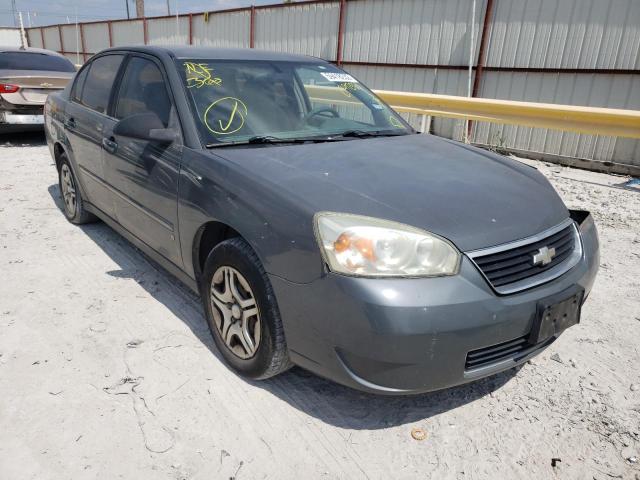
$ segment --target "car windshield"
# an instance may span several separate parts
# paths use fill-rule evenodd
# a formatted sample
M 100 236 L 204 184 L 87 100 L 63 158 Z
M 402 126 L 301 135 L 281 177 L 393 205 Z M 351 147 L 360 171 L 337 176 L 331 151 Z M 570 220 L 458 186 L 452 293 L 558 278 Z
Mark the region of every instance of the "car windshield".
M 328 63 L 306 63 L 286 61 L 238 61 L 198 59 L 178 59 L 177 66 L 183 79 L 203 142 L 209 147 L 254 143 L 285 143 L 289 141 L 334 141 L 375 136 L 405 135 L 413 132 L 409 126 L 367 88 L 350 75 Z
M 45 71 L 68 72 L 75 72 L 75 67 L 68 59 L 54 55 L 49 55 L 40 53 L 24 52 L 0 52 L 0 70 L 34 70 Z

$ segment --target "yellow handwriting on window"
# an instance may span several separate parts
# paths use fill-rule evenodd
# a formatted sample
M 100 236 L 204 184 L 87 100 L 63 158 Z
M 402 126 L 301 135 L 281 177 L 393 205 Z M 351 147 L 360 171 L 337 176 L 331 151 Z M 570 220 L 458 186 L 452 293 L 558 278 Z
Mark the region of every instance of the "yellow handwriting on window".
M 389 117 L 389 121 L 391 125 L 397 128 L 403 128 L 403 126 L 401 122 L 393 115 L 390 115 Z
M 352 93 L 350 92 L 354 92 L 358 90 L 358 85 L 352 82 L 345 82 L 338 85 L 342 90 L 343 94 L 348 97 L 352 97 Z
M 234 97 L 224 97 L 212 103 L 205 111 L 203 116 L 203 120 L 208 130 L 217 135 L 226 135 L 234 133 L 240 130 L 244 125 L 248 111 L 246 105 L 240 100 Z
M 213 76 L 213 69 L 208 64 L 204 63 L 185 62 L 184 64 L 187 84 L 187 88 L 200 88 L 204 86 L 222 86 L 222 78 Z

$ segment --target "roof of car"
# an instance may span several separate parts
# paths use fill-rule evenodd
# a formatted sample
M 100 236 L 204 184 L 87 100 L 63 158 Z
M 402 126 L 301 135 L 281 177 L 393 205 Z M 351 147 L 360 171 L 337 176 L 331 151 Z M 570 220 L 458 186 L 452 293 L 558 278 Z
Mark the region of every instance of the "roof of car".
M 16 52 L 35 53 L 48 55 L 62 57 L 64 56 L 57 52 L 50 50 L 38 48 L 28 47 L 25 48 L 17 46 L 0 46 L 0 52 Z
M 321 62 L 325 61 L 315 57 L 303 55 L 283 53 L 249 48 L 218 48 L 186 46 L 155 46 L 122 46 L 112 48 L 108 50 L 124 50 L 151 53 L 167 53 L 172 55 L 177 58 L 235 60 L 255 60 L 278 61 L 301 61 L 308 62 L 310 61 Z

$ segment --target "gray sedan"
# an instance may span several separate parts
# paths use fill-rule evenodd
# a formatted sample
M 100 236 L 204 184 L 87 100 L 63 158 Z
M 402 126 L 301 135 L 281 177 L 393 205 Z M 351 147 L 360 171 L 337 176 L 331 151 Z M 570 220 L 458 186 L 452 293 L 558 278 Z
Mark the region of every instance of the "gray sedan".
M 215 343 L 228 364 L 239 374 L 256 379 L 265 379 L 297 365 L 351 387 L 378 393 L 416 393 L 453 386 L 512 368 L 541 352 L 580 319 L 581 308 L 593 284 L 599 264 L 597 231 L 589 212 L 568 210 L 542 173 L 524 164 L 475 147 L 418 133 L 355 77 L 327 62 L 312 57 L 255 51 L 180 47 L 118 47 L 93 56 L 63 92 L 49 96 L 45 115 L 47 139 L 58 170 L 66 218 L 77 224 L 102 219 L 200 295 Z

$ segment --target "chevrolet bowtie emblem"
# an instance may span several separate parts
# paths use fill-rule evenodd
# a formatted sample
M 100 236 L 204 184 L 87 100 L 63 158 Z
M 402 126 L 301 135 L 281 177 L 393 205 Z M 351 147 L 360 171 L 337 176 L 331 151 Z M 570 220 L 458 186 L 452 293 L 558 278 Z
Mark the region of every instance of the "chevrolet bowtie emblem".
M 44 82 L 46 83 L 41 83 L 40 86 L 46 88 L 54 87 L 53 86 L 53 84 L 49 83 Z
M 537 265 L 544 266 L 551 263 L 556 254 L 555 248 L 549 248 L 545 246 L 538 250 L 538 252 L 533 255 L 533 265 Z

